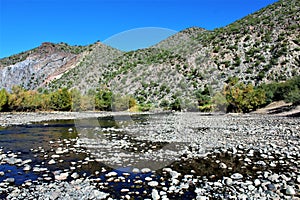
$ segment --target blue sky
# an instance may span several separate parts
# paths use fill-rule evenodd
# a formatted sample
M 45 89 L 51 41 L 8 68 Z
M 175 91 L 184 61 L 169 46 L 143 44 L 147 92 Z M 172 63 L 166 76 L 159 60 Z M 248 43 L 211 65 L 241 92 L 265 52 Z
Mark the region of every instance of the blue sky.
M 93 43 L 98 40 L 103 41 L 112 36 L 121 32 L 136 28 L 151 27 L 156 27 L 165 28 L 170 30 L 179 31 L 189 27 L 196 26 L 212 30 L 212 29 L 224 26 L 260 9 L 272 3 L 277 0 L 171 0 L 0 0 L 0 58 L 31 49 L 38 46 L 43 42 L 55 42 L 53 43 L 65 42 L 71 45 L 85 45 Z

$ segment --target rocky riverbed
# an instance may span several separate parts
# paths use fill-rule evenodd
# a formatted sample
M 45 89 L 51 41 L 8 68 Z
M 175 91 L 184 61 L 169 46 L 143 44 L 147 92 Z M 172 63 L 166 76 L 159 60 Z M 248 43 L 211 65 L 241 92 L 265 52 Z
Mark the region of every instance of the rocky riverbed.
M 4 147 L 0 148 L 0 197 L 8 199 L 202 199 L 300 199 L 300 119 L 265 115 L 204 115 L 200 113 L 171 113 L 173 114 L 139 115 L 117 115 L 109 117 L 93 118 L 86 119 L 82 118 L 74 120 L 74 125 L 65 129 L 66 133 L 74 136 L 47 141 L 47 145 L 36 146 L 26 155 L 22 152 L 15 152 Z M 43 122 L 46 130 L 47 123 Z

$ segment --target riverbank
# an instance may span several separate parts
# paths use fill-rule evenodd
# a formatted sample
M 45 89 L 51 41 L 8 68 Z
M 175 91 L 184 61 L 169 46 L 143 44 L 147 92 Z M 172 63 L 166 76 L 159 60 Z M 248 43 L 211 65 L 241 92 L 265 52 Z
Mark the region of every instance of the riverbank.
M 18 125 L 22 125 L 30 123 L 39 122 L 44 122 L 56 120 L 72 120 L 76 119 L 93 118 L 103 117 L 108 116 L 129 115 L 138 114 L 133 112 L 1 112 L 0 115 L 0 126 Z M 142 113 L 138 113 L 139 114 L 144 114 Z
M 74 128 L 66 127 L 64 135 L 74 134 L 72 138 L 67 138 L 49 141 L 45 147 L 37 146 L 31 150 L 34 157 L 30 160 L 20 160 L 22 153 L 12 151 L 6 152 L 0 149 L 0 161 L 2 165 L 20 168 L 20 174 L 34 173 L 40 177 L 36 180 L 29 180 L 19 186 L 13 184 L 17 179 L 13 177 L 7 177 L 0 185 L 0 193 L 8 199 L 151 199 L 198 199 L 202 200 L 213 199 L 300 199 L 300 119 L 276 116 L 251 114 L 245 115 L 204 115 L 200 113 L 175 113 L 170 115 L 150 115 L 148 119 L 137 124 L 125 124 L 118 117 L 111 120 L 118 119 L 119 126 L 114 127 L 104 126 L 90 126 L 83 129 L 78 128 L 75 136 Z M 22 113 L 7 118 L 9 119 L 26 117 L 37 120 L 50 119 L 60 116 L 68 119 L 104 116 L 109 116 L 111 113 L 85 113 L 81 115 L 66 113 L 36 114 Z M 91 166 L 98 166 L 88 175 L 82 172 L 83 168 L 87 168 Z M 84 154 L 79 160 L 67 161 L 72 155 Z M 0 175 L 5 176 L 9 174 L 9 170 L 3 170 Z M 33 163 L 34 158 L 41 158 L 41 163 Z M 45 130 L 48 125 L 42 126 L 41 130 Z M 130 167 L 122 170 L 122 166 Z

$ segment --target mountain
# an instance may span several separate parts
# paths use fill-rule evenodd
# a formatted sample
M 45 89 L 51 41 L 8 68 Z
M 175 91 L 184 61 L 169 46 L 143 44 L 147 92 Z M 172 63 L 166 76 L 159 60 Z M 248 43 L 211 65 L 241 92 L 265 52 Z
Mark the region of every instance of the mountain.
M 90 89 L 109 88 L 116 93 L 131 94 L 141 103 L 151 103 L 157 105 L 174 101 L 178 97 L 187 97 L 187 103 L 196 101 L 195 92 L 204 90 L 208 85 L 211 93 L 221 90 L 231 77 L 237 77 L 243 82 L 255 85 L 272 81 L 283 81 L 300 74 L 300 2 L 296 0 L 281 0 L 227 26 L 211 31 L 196 27 L 186 29 L 149 48 L 128 52 L 122 52 L 118 50 L 104 45 L 98 42 L 91 45 L 82 47 L 78 46 L 72 47 L 65 44 L 56 44 L 46 43 L 35 49 L 0 60 L 0 86 L 9 89 L 14 85 L 21 85 L 28 89 L 47 88 L 51 90 L 63 87 L 76 88 L 85 93 Z
M 40 46 L 36 48 L 26 52 L 8 57 L 0 60 L 0 87 L 10 90 L 14 85 L 18 85 L 23 87 L 27 89 L 35 89 L 42 86 L 45 82 L 50 81 L 52 77 L 56 76 L 74 67 L 84 52 L 88 50 L 91 46 L 84 47 L 82 46 L 76 46 L 72 47 L 64 43 L 56 44 L 45 42 Z

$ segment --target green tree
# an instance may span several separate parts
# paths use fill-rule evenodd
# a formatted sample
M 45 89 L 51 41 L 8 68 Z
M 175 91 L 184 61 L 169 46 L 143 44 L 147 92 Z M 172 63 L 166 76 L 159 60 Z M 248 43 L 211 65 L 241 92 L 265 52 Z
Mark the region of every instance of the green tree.
M 9 99 L 8 94 L 7 92 L 4 88 L 0 90 L 0 109 L 1 113 L 3 111 L 7 111 L 8 107 L 8 97 Z
M 112 99 L 113 95 L 111 91 L 107 89 L 102 89 L 104 90 L 100 90 L 95 93 L 95 107 L 97 110 L 106 111 L 110 111 L 112 110 L 111 105 L 112 107 Z
M 246 85 L 235 80 L 229 82 L 227 86 L 224 89 L 223 93 L 225 96 L 228 103 L 228 106 L 227 111 L 232 112 L 249 112 L 254 110 L 265 104 L 266 100 L 266 96 L 264 90 L 260 89 L 255 89 L 252 84 L 248 84 Z
M 71 95 L 67 89 L 68 88 L 62 88 L 64 89 L 59 89 L 56 91 L 51 93 L 50 96 L 50 108 L 54 110 L 61 111 L 70 111 L 72 106 L 72 100 Z

